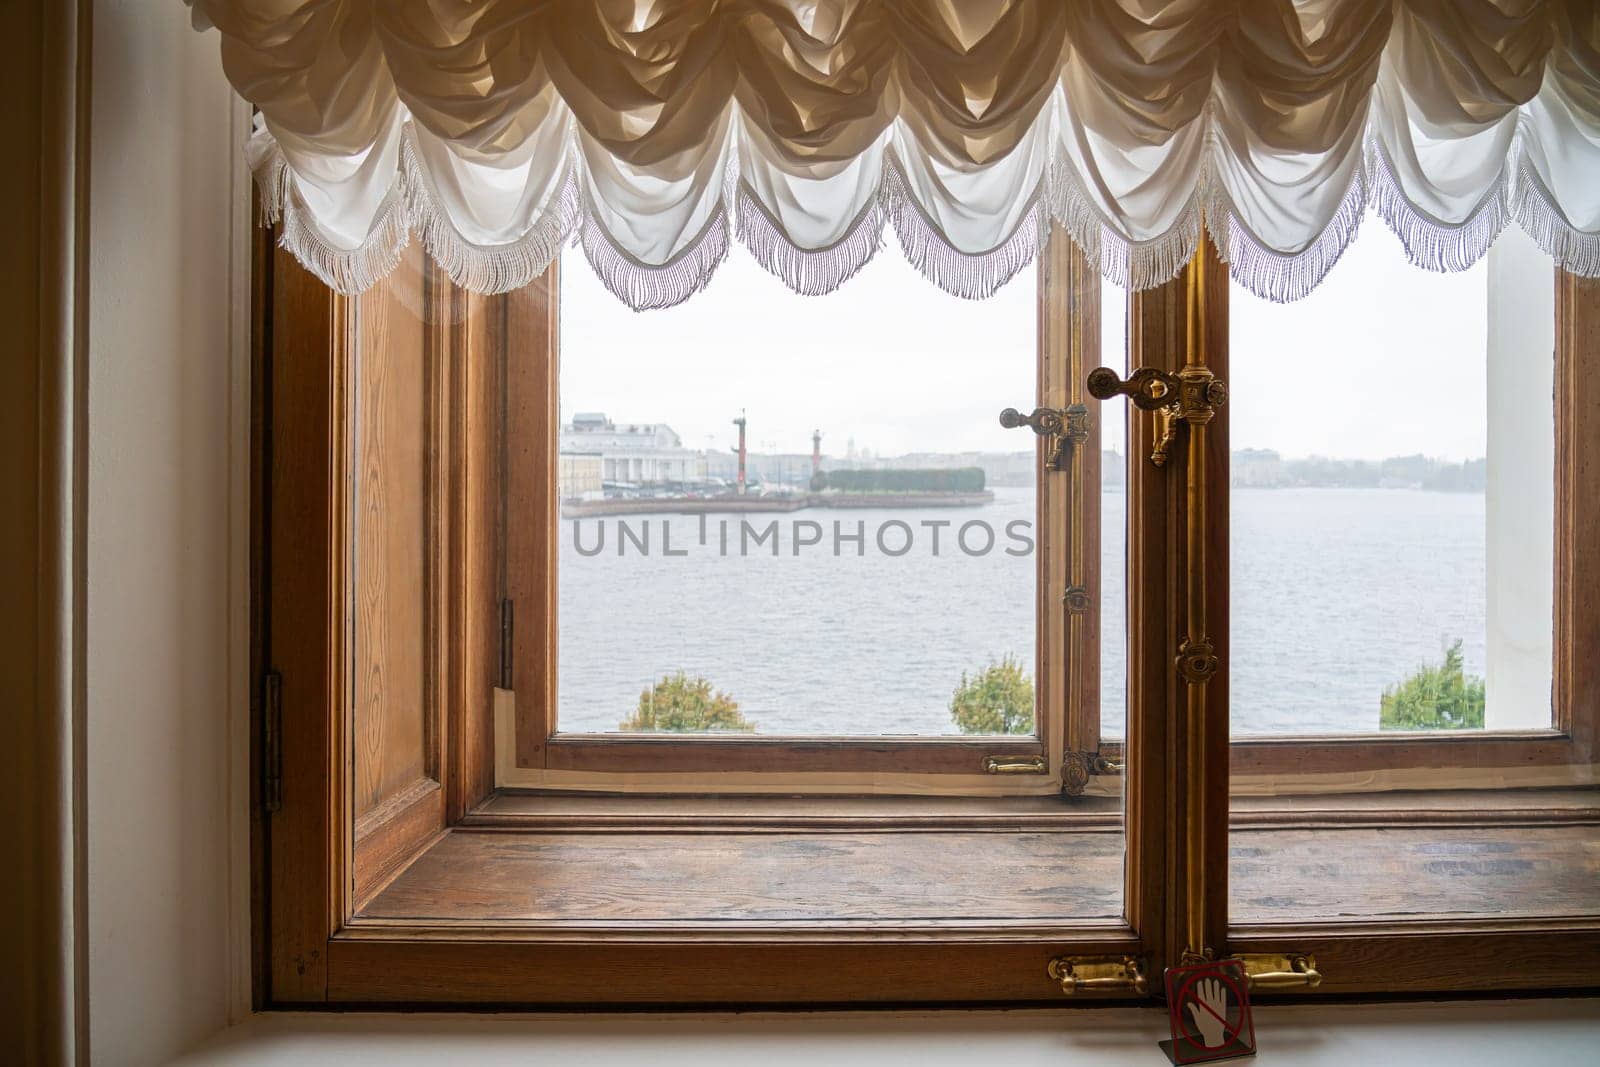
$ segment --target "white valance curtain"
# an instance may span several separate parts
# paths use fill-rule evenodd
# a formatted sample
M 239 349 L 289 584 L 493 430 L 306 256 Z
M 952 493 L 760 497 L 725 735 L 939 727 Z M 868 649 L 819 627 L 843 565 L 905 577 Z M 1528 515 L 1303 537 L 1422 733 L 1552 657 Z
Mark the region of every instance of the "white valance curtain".
M 573 239 L 614 293 L 636 309 L 672 305 L 703 287 L 735 238 L 796 291 L 820 294 L 846 281 L 894 234 L 905 256 L 934 283 L 958 296 L 985 297 L 1033 258 L 1054 219 L 1115 282 L 1142 288 L 1173 277 L 1208 230 L 1238 282 L 1266 298 L 1295 300 L 1321 281 L 1372 207 L 1395 230 L 1415 263 L 1438 271 L 1468 267 L 1513 220 L 1569 271 L 1600 276 L 1600 4 L 1593 0 L 289 0 L 191 0 L 196 24 L 219 29 L 228 79 L 261 112 L 249 152 L 267 213 L 290 251 L 335 289 L 354 294 L 386 275 L 413 234 L 459 285 L 485 293 L 526 285 Z

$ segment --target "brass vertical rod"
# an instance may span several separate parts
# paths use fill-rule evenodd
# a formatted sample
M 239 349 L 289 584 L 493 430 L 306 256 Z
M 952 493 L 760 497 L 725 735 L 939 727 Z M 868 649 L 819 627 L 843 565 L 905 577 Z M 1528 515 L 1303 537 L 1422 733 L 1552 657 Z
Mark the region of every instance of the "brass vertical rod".
M 1184 936 L 1186 953 L 1198 958 L 1211 954 L 1206 941 L 1206 867 L 1207 851 L 1205 808 L 1208 668 L 1185 664 L 1186 654 L 1206 659 L 1210 651 L 1206 614 L 1207 465 L 1206 458 L 1206 426 L 1213 411 L 1208 404 L 1184 403 L 1183 412 L 1188 425 L 1186 474 L 1185 639 L 1180 649 L 1179 666 L 1186 683 L 1185 762 L 1185 879 Z M 1208 376 L 1206 337 L 1209 264 L 1203 237 L 1190 268 L 1186 296 L 1186 363 L 1180 374 L 1181 388 L 1192 388 L 1191 381 L 1203 390 Z

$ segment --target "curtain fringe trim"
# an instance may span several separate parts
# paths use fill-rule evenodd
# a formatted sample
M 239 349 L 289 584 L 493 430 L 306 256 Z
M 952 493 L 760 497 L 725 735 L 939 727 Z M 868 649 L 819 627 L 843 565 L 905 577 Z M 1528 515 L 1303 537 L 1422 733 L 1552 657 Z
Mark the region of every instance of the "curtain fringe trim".
M 748 187 L 741 182 L 738 187 L 735 236 L 761 266 L 795 292 L 805 296 L 822 295 L 834 291 L 860 271 L 882 247 L 885 216 L 881 202 L 882 190 L 860 211 L 840 239 L 822 249 L 806 249 L 793 244 Z
M 255 162 L 253 169 L 260 190 L 263 221 L 278 226 L 278 244 L 295 256 L 300 263 L 336 292 L 352 296 L 371 288 L 394 271 L 411 239 L 411 227 L 406 202 L 404 179 L 398 175 L 378 207 L 365 239 L 357 249 L 345 249 L 328 240 L 293 184 L 293 174 L 281 152 L 275 144 Z
M 1372 187 L 1371 203 L 1375 211 L 1398 237 L 1411 264 L 1436 272 L 1454 272 L 1468 269 L 1486 254 L 1509 220 L 1506 205 L 1507 178 L 1505 169 L 1462 223 L 1442 222 L 1417 208 L 1405 195 L 1394 172 L 1386 151 L 1376 137 L 1369 136 L 1366 147 L 1366 161 Z
M 1514 148 L 1515 167 L 1509 176 L 1507 213 L 1545 252 L 1570 273 L 1589 278 L 1600 277 L 1600 233 L 1587 233 L 1574 228 L 1560 210 L 1531 163 L 1526 146 L 1519 141 Z
M 907 261 L 943 291 L 964 299 L 983 299 L 990 296 L 1036 258 L 1048 235 L 1048 213 L 1037 189 L 1023 217 L 1006 239 L 992 249 L 979 253 L 966 253 L 951 246 L 911 194 L 899 160 L 890 153 L 885 168 L 879 197 Z
M 296 188 L 293 172 L 270 134 L 260 133 L 247 148 L 265 223 L 279 226 L 278 242 L 332 289 L 350 296 L 371 287 L 394 270 L 413 235 L 455 283 L 473 292 L 495 294 L 527 285 L 545 271 L 569 239 L 580 245 L 605 287 L 636 311 L 674 306 L 705 288 L 736 238 L 765 269 L 804 296 L 829 293 L 857 274 L 885 245 L 884 230 L 891 227 L 909 263 L 941 289 L 964 299 L 987 298 L 1034 260 L 1048 239 L 1052 223 L 1060 225 L 1109 282 L 1133 290 L 1147 289 L 1174 278 L 1196 251 L 1202 230 L 1210 233 L 1234 280 L 1259 297 L 1280 302 L 1299 300 L 1315 289 L 1353 241 L 1368 209 L 1378 214 L 1398 236 L 1411 263 L 1433 271 L 1462 271 L 1481 259 L 1507 224 L 1515 220 L 1563 269 L 1587 277 L 1600 277 L 1600 234 L 1580 231 L 1555 207 L 1520 137 L 1514 138 L 1502 176 L 1463 222 L 1445 223 L 1420 210 L 1404 195 L 1380 139 L 1368 131 L 1361 161 L 1339 206 L 1315 240 L 1299 253 L 1283 254 L 1264 245 L 1241 219 L 1208 161 L 1194 191 L 1165 233 L 1147 242 L 1129 242 L 1114 230 L 1063 156 L 1050 161 L 1018 226 L 995 248 L 974 255 L 953 247 L 914 196 L 896 153 L 887 153 L 877 194 L 832 245 L 810 250 L 794 244 L 727 160 L 718 204 L 700 233 L 666 264 L 647 264 L 617 245 L 584 201 L 580 154 L 573 145 L 563 177 L 524 235 L 504 245 L 475 244 L 462 236 L 443 209 L 408 124 L 401 137 L 399 169 L 360 248 L 346 249 L 328 239 Z
M 1173 279 L 1192 258 L 1197 247 L 1201 228 L 1201 214 L 1198 192 L 1190 198 L 1167 231 L 1155 239 L 1132 243 L 1114 230 L 1087 193 L 1077 172 L 1059 157 L 1053 162 L 1045 178 L 1052 218 L 1083 251 L 1089 262 L 1097 262 L 1104 280 L 1134 292 L 1151 288 Z
M 409 126 L 401 143 L 402 169 L 411 228 L 418 234 L 428 255 L 458 285 L 471 292 L 492 295 L 523 287 L 541 275 L 560 253 L 563 244 L 581 223 L 581 205 L 576 168 L 570 161 L 552 196 L 536 215 L 534 223 L 515 241 L 502 245 L 477 245 L 462 236 L 438 204 L 436 189 L 421 162 Z
M 609 234 L 589 216 L 584 218 L 579 229 L 579 240 L 590 265 L 606 288 L 635 311 L 662 309 L 677 305 L 705 288 L 728 251 L 728 223 L 726 209 L 720 203 L 698 236 L 681 252 L 666 264 L 658 266 L 644 263 L 614 243 Z
M 1283 254 L 1261 244 L 1239 219 L 1231 198 L 1219 183 L 1207 183 L 1205 223 L 1221 259 L 1229 265 L 1230 276 L 1255 295 L 1278 303 L 1296 301 L 1306 296 L 1326 277 L 1356 237 L 1365 213 L 1369 190 L 1365 167 L 1358 166 L 1336 211 L 1325 228 L 1307 248 L 1296 254 Z

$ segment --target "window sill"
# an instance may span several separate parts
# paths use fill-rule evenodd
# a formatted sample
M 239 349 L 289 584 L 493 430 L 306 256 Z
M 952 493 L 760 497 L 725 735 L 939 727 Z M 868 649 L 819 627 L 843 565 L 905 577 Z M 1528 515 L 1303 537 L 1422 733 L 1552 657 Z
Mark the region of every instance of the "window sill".
M 501 794 L 486 803 L 435 842 L 361 909 L 356 921 L 440 921 L 567 927 L 601 924 L 647 927 L 809 926 L 1062 927 L 1120 919 L 1124 838 L 1119 801 L 1113 798 L 919 798 L 651 797 Z M 1600 852 L 1593 848 L 1593 827 L 1600 824 L 1600 793 L 1572 790 L 1294 798 L 1237 798 L 1233 807 L 1229 885 L 1235 924 L 1532 918 L 1600 915 Z
M 1059 1011 L 766 1013 L 670 1015 L 409 1015 L 318 1012 L 259 1014 L 211 1038 L 176 1062 L 187 1065 L 342 1063 L 355 1067 L 364 1064 L 583 1062 L 598 1067 L 636 1065 L 643 1050 L 658 1061 L 714 1067 L 719 1064 L 872 1064 L 911 1061 L 931 1067 L 970 1065 L 979 1047 L 982 1061 L 1020 1065 L 1147 1065 L 1163 1061 L 1154 1043 L 1167 1035 L 1164 1008 L 1098 1008 L 1068 1016 Z M 1456 1067 L 1583 1062 L 1600 1043 L 1600 1002 L 1589 998 L 1373 1005 L 1261 1005 L 1254 1013 L 1261 1064 L 1292 1063 L 1308 1067 L 1373 1062 L 1399 1064 L 1449 1061 Z

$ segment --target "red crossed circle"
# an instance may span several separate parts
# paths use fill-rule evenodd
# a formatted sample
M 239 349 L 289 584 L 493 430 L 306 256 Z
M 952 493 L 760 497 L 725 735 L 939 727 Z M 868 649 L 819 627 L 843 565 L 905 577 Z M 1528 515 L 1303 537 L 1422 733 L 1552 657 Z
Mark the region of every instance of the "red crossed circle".
M 1198 971 L 1186 977 L 1177 990 L 1174 1013 L 1178 1018 L 1180 1031 L 1183 1037 L 1197 1047 L 1204 1049 L 1222 1048 L 1239 1036 L 1246 1017 L 1245 1000 L 1241 982 L 1228 971 L 1218 969 Z M 1197 982 L 1210 979 L 1218 981 L 1232 994 L 1233 1002 L 1239 1006 L 1238 1018 L 1230 1025 L 1225 1016 L 1220 1016 L 1197 996 L 1191 995 Z M 1194 1028 L 1193 1015 L 1186 1009 L 1189 1004 L 1197 1005 L 1198 1009 L 1221 1021 L 1224 1028 L 1223 1040 L 1217 1045 L 1209 1045 Z

